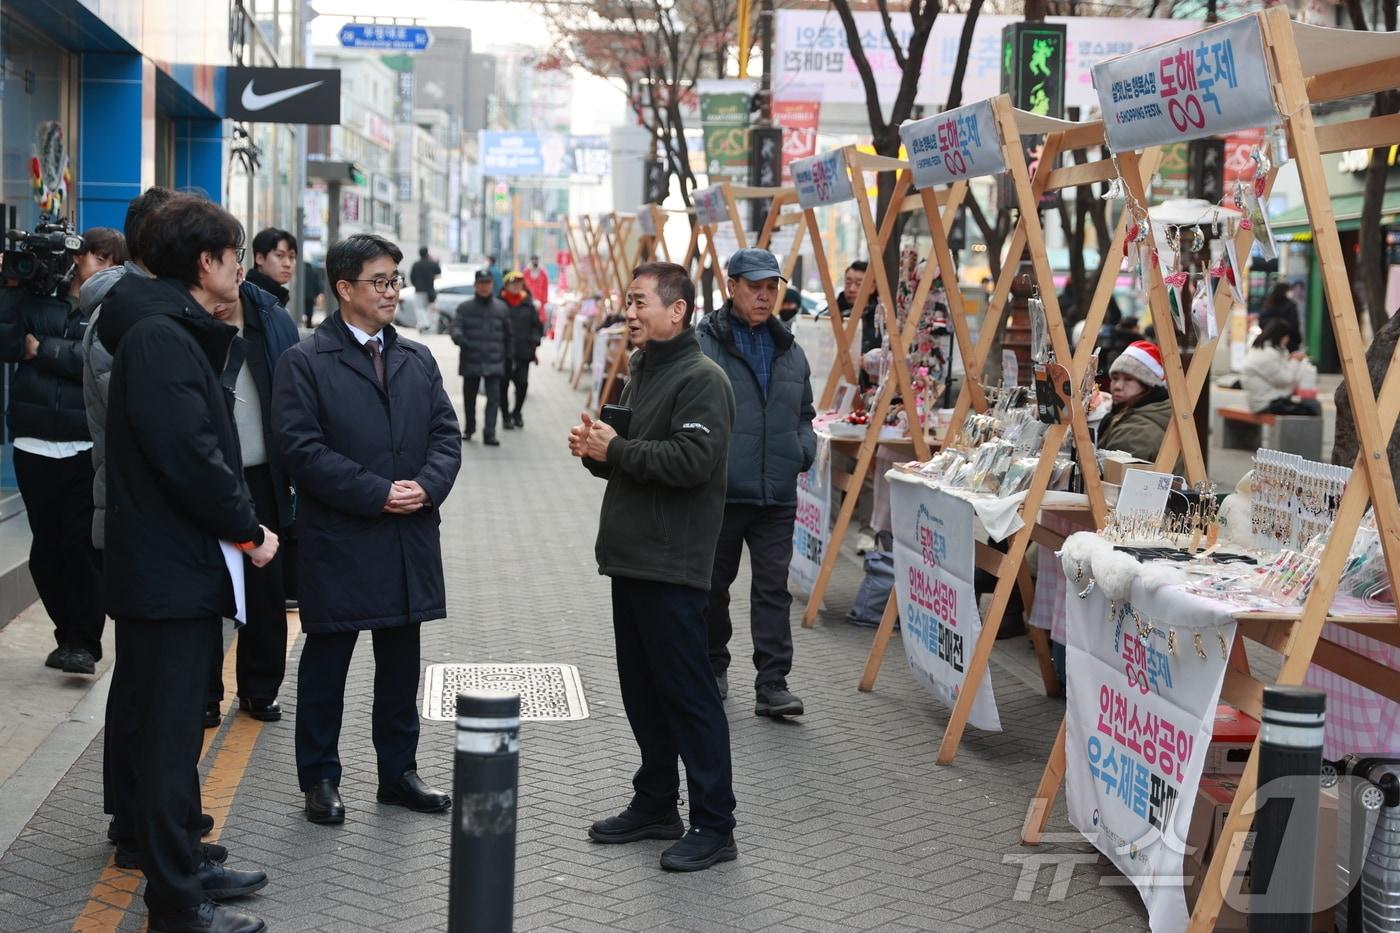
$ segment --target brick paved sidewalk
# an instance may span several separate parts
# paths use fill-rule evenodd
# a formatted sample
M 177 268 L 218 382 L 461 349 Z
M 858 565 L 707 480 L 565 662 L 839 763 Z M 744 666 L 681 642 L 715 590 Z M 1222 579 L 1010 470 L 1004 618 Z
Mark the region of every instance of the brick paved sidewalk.
M 895 643 L 873 694 L 854 690 L 873 634 L 840 621 L 860 579 L 856 563 L 843 560 L 828 598 L 830 609 L 812 630 L 795 629 L 796 662 L 789 684 L 806 701 L 807 715 L 794 722 L 773 722 L 752 716 L 748 634 L 736 632 L 729 709 L 738 809 L 739 860 L 693 876 L 662 873 L 656 862 L 664 842 L 598 847 L 585 838 L 587 824 L 624 806 L 637 757 L 617 691 L 606 580 L 596 575 L 592 544 L 602 486 L 566 455 L 565 436 L 583 400 L 551 366 L 533 374 L 524 431 L 501 432 L 501 448 L 467 445 L 460 479 L 443 513 L 450 618 L 424 626 L 424 662 L 557 662 L 578 665 L 592 716 L 578 722 L 527 723 L 522 730 L 516 925 L 518 930 L 1141 930 L 1147 927 L 1137 895 L 1073 838 L 1032 851 L 1018 847 L 1019 827 L 1064 710 L 1013 666 L 993 658 L 993 675 L 1006 733 L 995 735 L 969 729 L 955 764 L 940 769 L 933 759 L 947 716 L 911 677 Z M 279 931 L 408 931 L 446 928 L 450 820 L 377 806 L 369 720 L 373 657 L 364 638 L 352 669 L 341 747 L 348 820 L 342 827 L 315 827 L 303 821 L 293 766 L 296 647 L 282 697 L 285 719 L 259 728 L 249 718 L 227 719 L 209 756 L 221 788 L 206 786 L 205 808 L 230 805 L 219 839 L 231 849 L 230 865 L 267 869 L 272 883 L 242 905 Z M 100 737 L 63 779 L 0 862 L 0 931 L 67 930 L 87 911 L 81 929 L 143 929 L 145 915 L 138 897 L 126 912 L 88 903 L 111 851 L 103 835 Z M 1051 871 L 1043 870 L 1029 896 L 1016 901 L 1021 856 L 1029 851 L 1080 855 L 1066 898 L 1051 901 Z M 451 788 L 452 724 L 424 722 L 419 770 L 430 783 Z M 137 877 L 116 875 L 106 900 L 129 899 Z M 748 613 L 746 573 L 735 586 L 736 621 Z M 456 372 L 445 338 L 431 338 L 447 373 Z M 998 654 L 1030 651 L 1021 639 L 999 644 Z M 1051 829 L 1067 830 L 1062 804 Z M 239 782 L 235 765 L 251 749 Z

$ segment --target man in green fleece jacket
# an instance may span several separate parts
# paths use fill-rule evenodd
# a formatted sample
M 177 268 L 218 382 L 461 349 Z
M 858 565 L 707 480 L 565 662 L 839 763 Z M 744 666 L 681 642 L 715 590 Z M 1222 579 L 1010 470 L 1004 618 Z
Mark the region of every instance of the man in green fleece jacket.
M 595 822 L 588 833 L 598 843 L 622 843 L 651 838 L 680 840 L 661 855 L 661 865 L 669 870 L 692 871 L 737 858 L 728 724 L 709 662 L 705 613 L 716 545 L 723 518 L 727 486 L 727 454 L 736 405 L 727 375 L 702 352 L 690 323 L 694 309 L 695 289 L 684 267 L 671 263 L 647 263 L 637 268 L 626 296 L 629 341 L 636 350 L 631 359 L 631 377 L 619 401 L 632 411 L 626 437 L 585 414 L 571 431 L 570 450 L 594 475 L 607 479 L 596 549 L 600 573 L 612 578 L 613 619 L 622 700 L 642 756 L 630 804 L 620 815 Z M 679 787 L 678 757 L 686 766 L 692 828 L 686 832 L 677 810 Z

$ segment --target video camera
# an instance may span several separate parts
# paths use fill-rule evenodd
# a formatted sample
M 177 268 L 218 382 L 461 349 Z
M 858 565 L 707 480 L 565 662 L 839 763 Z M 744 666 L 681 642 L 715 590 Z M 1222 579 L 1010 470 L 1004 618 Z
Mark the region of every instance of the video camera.
M 7 247 L 0 258 L 0 275 L 6 286 L 23 288 L 33 294 L 45 296 L 52 295 L 72 268 L 74 256 L 83 249 L 83 241 L 71 221 L 60 219 L 54 223 L 42 218 L 33 232 L 12 229 L 6 232 Z

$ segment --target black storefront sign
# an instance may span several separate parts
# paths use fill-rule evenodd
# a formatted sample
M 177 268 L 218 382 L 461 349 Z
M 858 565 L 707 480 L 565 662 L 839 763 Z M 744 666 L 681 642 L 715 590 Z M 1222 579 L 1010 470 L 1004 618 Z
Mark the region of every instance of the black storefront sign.
M 323 125 L 340 124 L 341 87 L 340 70 L 334 69 L 261 68 L 236 66 L 227 68 L 225 73 L 226 117 L 245 122 Z

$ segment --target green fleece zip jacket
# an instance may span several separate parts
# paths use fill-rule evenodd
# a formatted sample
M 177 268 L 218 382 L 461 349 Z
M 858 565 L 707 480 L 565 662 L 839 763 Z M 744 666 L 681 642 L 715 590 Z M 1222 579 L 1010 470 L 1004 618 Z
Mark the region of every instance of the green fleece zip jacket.
M 631 377 L 620 399 L 621 404 L 632 409 L 628 438 L 616 438 L 609 444 L 606 464 L 585 457 L 582 462 L 594 475 L 607 479 L 595 549 L 601 575 L 673 583 L 709 591 L 716 545 L 726 507 L 728 446 L 736 409 L 732 389 L 725 371 L 702 353 L 694 331 L 688 328 L 672 339 L 651 342 L 631 356 Z

